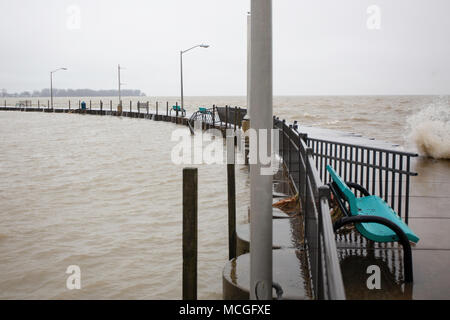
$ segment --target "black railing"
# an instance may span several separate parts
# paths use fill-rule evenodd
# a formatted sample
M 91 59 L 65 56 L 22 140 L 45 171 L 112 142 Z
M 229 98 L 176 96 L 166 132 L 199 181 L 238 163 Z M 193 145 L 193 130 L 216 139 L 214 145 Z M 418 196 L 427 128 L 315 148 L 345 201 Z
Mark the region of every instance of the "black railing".
M 411 158 L 419 156 L 417 154 L 393 150 L 384 149 L 326 140 L 312 138 L 302 135 L 308 146 L 312 148 L 312 153 L 315 158 L 315 166 L 319 172 L 320 178 L 324 183 L 330 182 L 331 178 L 326 169 L 326 165 L 332 166 L 335 170 L 345 181 L 358 183 L 366 188 L 370 194 L 377 195 L 382 198 L 408 223 L 409 209 L 410 177 L 418 174 L 411 171 Z
M 328 204 L 329 192 L 328 186 L 324 185 L 315 166 L 312 151 L 297 132 L 283 121 L 274 118 L 274 129 L 279 129 L 279 153 L 282 159 L 284 166 L 290 177 L 296 190 L 300 195 L 302 211 L 304 215 L 305 244 L 308 255 L 309 267 L 311 275 L 314 298 L 319 299 L 330 299 L 334 300 L 345 299 L 345 294 L 341 271 L 338 258 L 335 238 Z

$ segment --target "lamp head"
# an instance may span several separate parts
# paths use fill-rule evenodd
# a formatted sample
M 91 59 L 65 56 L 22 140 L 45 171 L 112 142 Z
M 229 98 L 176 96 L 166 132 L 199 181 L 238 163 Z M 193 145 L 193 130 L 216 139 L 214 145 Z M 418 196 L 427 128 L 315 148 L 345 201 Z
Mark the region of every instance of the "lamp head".
M 203 48 L 208 48 L 209 46 L 210 45 L 202 44 L 199 46 Z

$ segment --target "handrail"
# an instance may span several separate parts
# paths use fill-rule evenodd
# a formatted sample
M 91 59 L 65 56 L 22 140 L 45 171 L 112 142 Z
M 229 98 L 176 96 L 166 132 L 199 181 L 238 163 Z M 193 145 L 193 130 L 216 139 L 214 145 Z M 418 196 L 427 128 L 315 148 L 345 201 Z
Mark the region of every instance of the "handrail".
M 329 189 L 322 181 L 316 167 L 312 149 L 308 147 L 301 134 L 295 131 L 292 126 L 288 126 L 284 121 L 274 118 L 274 128 L 280 130 L 279 154 L 283 160 L 284 165 L 300 196 L 302 209 L 304 216 L 305 238 L 305 245 L 308 257 L 313 289 L 313 294 L 316 299 L 324 299 L 341 300 L 345 299 L 345 291 L 338 257 L 334 231 L 332 226 L 328 201 Z

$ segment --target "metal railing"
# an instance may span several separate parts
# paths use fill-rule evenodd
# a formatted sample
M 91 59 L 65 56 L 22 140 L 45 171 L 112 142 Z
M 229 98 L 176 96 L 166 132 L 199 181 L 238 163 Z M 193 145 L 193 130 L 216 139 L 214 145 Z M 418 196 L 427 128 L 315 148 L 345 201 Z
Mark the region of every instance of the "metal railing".
M 312 154 L 315 158 L 315 165 L 319 173 L 320 179 L 325 183 L 331 182 L 331 178 L 326 169 L 326 165 L 332 166 L 339 175 L 347 182 L 355 182 L 366 188 L 370 194 L 377 195 L 382 198 L 408 223 L 409 207 L 410 181 L 410 176 L 415 176 L 418 174 L 411 171 L 411 158 L 419 156 L 417 154 L 400 151 L 384 149 L 326 140 L 310 138 L 303 134 L 303 138 L 308 146 L 312 149 Z
M 328 201 L 330 189 L 324 185 L 315 166 L 312 149 L 307 146 L 301 135 L 283 121 L 274 117 L 274 129 L 279 129 L 279 153 L 296 190 L 300 195 L 302 211 L 304 215 L 305 243 L 308 257 L 313 289 L 313 294 L 316 299 L 329 299 L 336 300 L 345 299 L 345 294 L 342 276 L 337 253 L 335 234 L 333 230 Z

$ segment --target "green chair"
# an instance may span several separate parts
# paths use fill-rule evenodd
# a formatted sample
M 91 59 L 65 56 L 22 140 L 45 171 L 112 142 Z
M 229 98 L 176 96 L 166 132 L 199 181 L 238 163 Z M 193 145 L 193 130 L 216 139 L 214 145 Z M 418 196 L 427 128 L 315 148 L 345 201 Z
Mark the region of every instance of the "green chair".
M 405 282 L 413 282 L 412 269 L 412 262 L 411 247 L 409 241 L 417 243 L 419 238 L 387 203 L 378 196 L 372 195 L 363 187 L 355 183 L 344 182 L 340 176 L 335 172 L 331 166 L 327 165 L 327 169 L 333 181 L 329 185 L 332 192 L 335 196 L 341 210 L 346 216 L 335 222 L 334 227 L 335 231 L 346 224 L 353 223 L 360 234 L 369 239 L 376 242 L 389 242 L 396 241 L 402 244 L 404 252 Z M 357 198 L 350 188 L 353 188 L 361 192 L 365 196 Z M 347 207 L 344 202 L 348 203 Z

